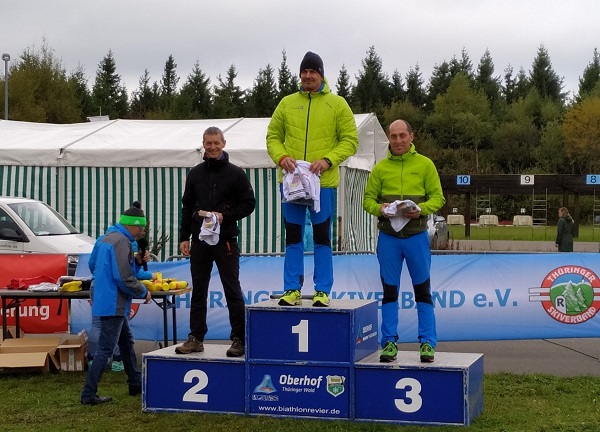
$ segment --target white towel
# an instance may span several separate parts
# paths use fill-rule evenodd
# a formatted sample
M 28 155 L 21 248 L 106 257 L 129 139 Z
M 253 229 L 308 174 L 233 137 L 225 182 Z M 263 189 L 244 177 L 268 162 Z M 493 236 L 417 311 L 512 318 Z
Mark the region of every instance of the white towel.
M 208 212 L 205 217 L 199 234 L 199 240 L 204 241 L 210 245 L 216 245 L 219 240 L 220 230 L 220 226 L 218 218 L 214 213 Z
M 60 290 L 60 286 L 56 284 L 48 282 L 42 282 L 42 283 L 31 285 L 27 288 L 28 291 L 41 292 L 56 292 Z
M 390 221 L 393 229 L 398 233 L 410 220 L 410 218 L 405 217 L 404 213 L 413 207 L 420 211 L 420 207 L 414 202 L 411 200 L 396 200 L 387 207 L 384 210 L 385 215 L 389 216 Z
M 305 161 L 297 161 L 297 165 L 294 172 L 290 172 L 284 171 L 283 184 L 283 196 L 284 202 L 287 202 L 311 205 L 317 214 L 320 210 L 320 177 L 310 171 L 310 163 Z

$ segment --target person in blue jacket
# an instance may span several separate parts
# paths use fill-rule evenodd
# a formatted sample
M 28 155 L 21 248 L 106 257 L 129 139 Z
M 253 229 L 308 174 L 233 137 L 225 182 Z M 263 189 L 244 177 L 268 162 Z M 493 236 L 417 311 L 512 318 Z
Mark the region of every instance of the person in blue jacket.
M 155 274 L 151 273 L 150 271 L 144 270 L 143 264 L 151 259 L 148 251 L 145 251 L 143 257 L 139 249 L 137 241 L 132 242 L 132 248 L 135 256 L 136 272 L 136 278 L 139 280 L 150 280 L 155 279 Z M 90 367 L 96 352 L 100 333 L 101 321 L 99 316 L 92 316 L 92 324 L 88 340 L 88 362 Z M 109 359 L 110 363 L 110 367 L 113 372 L 120 372 L 124 371 L 124 367 L 118 344 L 116 344 L 112 355 L 112 359 Z M 138 201 L 134 201 L 132 206 L 141 209 L 141 203 Z M 132 317 L 130 312 L 128 319 Z
M 93 275 L 93 291 L 92 316 L 99 316 L 101 325 L 97 351 L 91 366 L 88 371 L 85 385 L 82 391 L 80 402 L 85 405 L 95 405 L 113 400 L 108 396 L 102 397 L 97 395 L 97 388 L 109 358 L 113 352 L 115 344 L 119 345 L 125 371 L 127 375 L 130 395 L 135 396 L 141 394 L 141 373 L 137 365 L 137 360 L 134 348 L 134 341 L 127 317 L 130 311 L 132 298 L 144 298 L 146 303 L 151 302 L 151 293 L 136 277 L 136 266 L 133 248 L 134 242 L 143 235 L 147 222 L 143 211 L 133 205 L 121 215 L 118 223 L 108 228 L 105 234 L 96 241 L 89 260 L 89 268 Z

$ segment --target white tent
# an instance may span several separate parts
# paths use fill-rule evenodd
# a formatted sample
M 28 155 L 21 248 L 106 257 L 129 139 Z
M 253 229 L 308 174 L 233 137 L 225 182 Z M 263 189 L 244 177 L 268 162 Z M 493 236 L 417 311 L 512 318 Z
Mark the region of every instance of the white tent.
M 267 168 L 275 166 L 266 152 L 265 139 L 269 118 L 236 118 L 212 120 L 114 120 L 62 125 L 8 121 L 0 121 L 0 165 L 45 166 L 128 167 L 191 167 L 200 162 L 202 153 L 202 132 L 210 126 L 216 126 L 224 131 L 227 142 L 226 150 L 230 155 L 232 162 L 244 168 Z M 359 114 L 354 116 L 360 135 L 358 153 L 346 162 L 349 167 L 369 170 L 375 160 L 381 158 L 385 153 L 387 139 L 374 114 Z
M 180 200 L 186 175 L 190 168 L 202 161 L 202 134 L 207 127 L 216 126 L 223 129 L 227 143 L 225 148 L 232 162 L 246 170 L 257 196 L 257 210 L 240 224 L 242 253 L 275 253 L 284 250 L 275 165 L 267 154 L 265 140 L 269 118 L 237 118 L 232 119 L 178 120 L 113 120 L 63 125 L 0 121 L 0 195 L 25 196 L 46 201 L 86 234 L 97 237 L 135 200 L 141 201 L 152 223 L 151 237 L 157 239 L 162 235 L 168 235 L 170 239 L 162 258 L 178 254 L 178 235 Z M 337 213 L 334 222 L 335 246 L 337 250 L 372 250 L 373 220 L 363 212 L 360 204 L 367 176 L 375 162 L 383 157 L 387 150 L 387 137 L 374 114 L 356 114 L 355 119 L 359 133 L 359 150 L 345 162 L 341 171 Z

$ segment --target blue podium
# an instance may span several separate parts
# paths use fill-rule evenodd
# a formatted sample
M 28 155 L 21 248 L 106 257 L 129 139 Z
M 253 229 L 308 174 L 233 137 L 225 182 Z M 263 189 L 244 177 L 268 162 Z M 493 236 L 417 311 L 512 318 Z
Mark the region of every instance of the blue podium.
M 230 345 L 204 344 L 205 351 L 186 355 L 175 354 L 175 345 L 149 353 L 143 354 L 142 369 L 142 407 L 144 411 L 192 411 L 222 413 L 245 413 L 246 377 L 244 358 L 228 358 L 225 354 Z
M 483 410 L 483 354 L 436 352 L 435 363 L 420 363 L 418 352 L 399 352 L 395 363 L 379 363 L 378 322 L 378 305 L 374 300 L 332 300 L 330 307 L 313 307 L 310 301 L 304 300 L 302 305 L 291 307 L 278 306 L 278 299 L 246 306 L 246 357 L 229 359 L 225 353 L 230 345 L 205 343 L 205 352 L 179 356 L 172 346 L 143 355 L 143 378 L 142 401 L 144 411 L 188 411 L 307 418 L 343 419 L 359 421 L 441 425 L 469 425 Z
M 288 307 L 279 306 L 276 299 L 257 304 L 248 306 L 246 315 L 247 349 L 248 358 L 252 362 L 258 361 L 271 363 L 310 362 L 322 364 L 343 364 L 348 366 L 378 349 L 377 335 L 378 331 L 377 302 L 362 300 L 334 300 L 329 307 L 312 307 L 312 302 L 305 299 L 301 306 Z
M 376 301 L 352 300 L 333 300 L 329 308 L 312 307 L 311 301 L 304 300 L 301 306 L 289 307 L 279 306 L 276 299 L 254 305 L 248 306 L 246 318 L 247 338 L 247 351 L 249 367 L 248 386 L 250 393 L 247 410 L 249 414 L 280 416 L 339 418 L 350 419 L 354 417 L 354 363 L 377 350 L 377 305 Z
M 355 364 L 355 387 L 356 419 L 360 420 L 447 425 L 469 425 L 483 410 L 483 354 L 437 352 L 434 363 L 420 363 L 418 352 L 404 352 L 400 351 L 394 363 L 379 363 L 379 353 L 373 354 Z

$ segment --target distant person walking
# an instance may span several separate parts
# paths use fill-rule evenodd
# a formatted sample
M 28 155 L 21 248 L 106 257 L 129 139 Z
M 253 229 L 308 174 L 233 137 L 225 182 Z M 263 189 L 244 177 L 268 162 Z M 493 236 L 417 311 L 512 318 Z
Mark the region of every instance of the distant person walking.
M 570 215 L 568 210 L 565 206 L 558 209 L 558 215 L 559 217 L 557 227 L 557 236 L 555 242 L 559 252 L 573 252 L 573 235 L 574 221 Z

